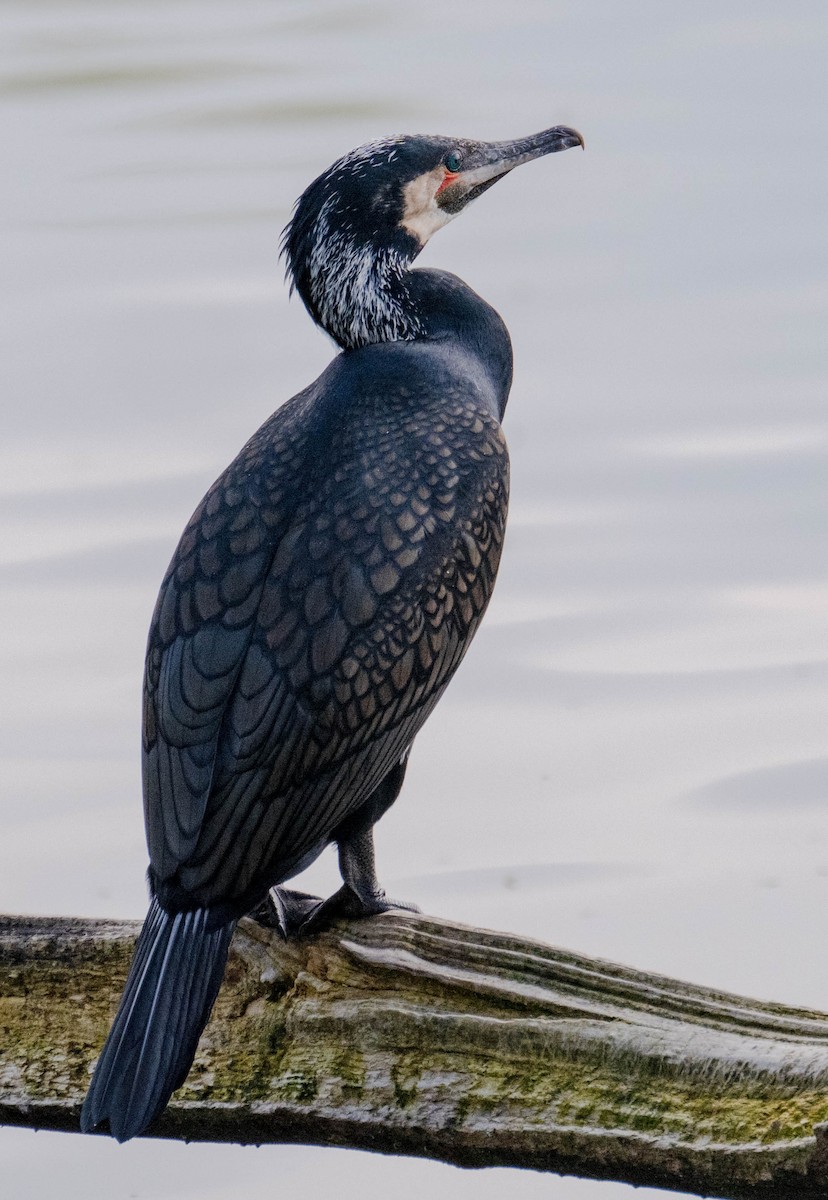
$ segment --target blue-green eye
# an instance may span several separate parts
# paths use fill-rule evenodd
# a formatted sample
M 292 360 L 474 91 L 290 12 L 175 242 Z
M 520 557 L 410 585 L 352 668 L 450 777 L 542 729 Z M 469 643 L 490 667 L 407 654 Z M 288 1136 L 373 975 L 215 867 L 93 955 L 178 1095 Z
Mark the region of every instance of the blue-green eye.
M 455 152 L 452 152 L 445 157 L 444 164 L 449 171 L 456 174 L 460 169 L 462 161 L 460 155 Z

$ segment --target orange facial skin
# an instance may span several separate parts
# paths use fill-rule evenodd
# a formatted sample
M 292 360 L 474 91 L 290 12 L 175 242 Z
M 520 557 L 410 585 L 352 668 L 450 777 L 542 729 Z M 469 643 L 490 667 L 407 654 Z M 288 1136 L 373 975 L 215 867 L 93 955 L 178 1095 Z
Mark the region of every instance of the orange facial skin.
M 452 172 L 446 169 L 444 178 L 434 195 L 440 195 L 442 191 L 446 188 L 458 178 L 459 172 Z

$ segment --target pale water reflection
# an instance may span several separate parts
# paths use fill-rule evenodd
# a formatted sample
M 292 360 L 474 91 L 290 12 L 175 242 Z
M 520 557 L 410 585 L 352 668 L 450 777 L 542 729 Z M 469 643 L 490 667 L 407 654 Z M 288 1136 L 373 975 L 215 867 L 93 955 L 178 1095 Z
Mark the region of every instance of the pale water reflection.
M 828 447 L 825 235 L 828 15 L 821 0 L 786 9 L 770 3 L 666 6 L 653 0 L 491 4 L 239 0 L 234 4 L 7 0 L 2 9 L 4 154 L 0 287 L 4 424 L 0 458 L 0 735 L 3 755 L 0 908 L 6 911 L 141 916 L 145 898 L 137 748 L 141 658 L 155 591 L 179 532 L 207 485 L 267 414 L 323 368 L 332 351 L 282 285 L 277 240 L 296 194 L 337 155 L 370 137 L 402 129 L 506 138 L 562 121 L 584 130 L 589 150 L 523 168 L 433 241 L 422 260 L 457 271 L 500 309 L 514 337 L 517 377 L 506 424 L 513 457 L 513 512 L 498 592 L 475 649 L 417 745 L 404 797 L 379 829 L 379 856 L 387 885 L 445 916 L 525 932 L 584 951 L 750 993 L 828 1009 L 826 769 L 828 586 L 825 515 Z M 467 1174 L 434 1164 L 300 1148 L 248 1149 L 131 1144 L 0 1130 L 3 1195 L 201 1200 L 335 1192 L 339 1198 L 503 1196 L 622 1200 L 629 1188 L 510 1172 Z M 326 859 L 307 882 L 330 888 L 335 867 Z

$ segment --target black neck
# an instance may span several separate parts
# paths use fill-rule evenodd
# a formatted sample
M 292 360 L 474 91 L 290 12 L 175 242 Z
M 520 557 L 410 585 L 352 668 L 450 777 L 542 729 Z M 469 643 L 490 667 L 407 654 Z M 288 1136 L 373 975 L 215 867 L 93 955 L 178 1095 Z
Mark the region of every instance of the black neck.
M 313 319 L 346 351 L 353 351 L 372 344 L 406 341 L 441 341 L 475 360 L 475 368 L 485 371 L 498 397 L 501 417 L 512 380 L 512 353 L 508 331 L 496 311 L 454 274 L 430 269 L 411 270 L 409 265 L 422 247 L 409 235 L 402 235 L 398 241 L 379 252 L 366 246 L 363 252 L 338 237 L 318 239 L 299 270 L 294 270 L 294 282 Z
M 417 269 L 409 272 L 407 277 L 408 297 L 421 331 L 416 340 L 442 342 L 461 353 L 486 375 L 498 399 L 498 416 L 502 418 L 512 381 L 513 361 L 511 342 L 507 328 L 498 313 L 463 281 L 449 272 L 430 269 Z

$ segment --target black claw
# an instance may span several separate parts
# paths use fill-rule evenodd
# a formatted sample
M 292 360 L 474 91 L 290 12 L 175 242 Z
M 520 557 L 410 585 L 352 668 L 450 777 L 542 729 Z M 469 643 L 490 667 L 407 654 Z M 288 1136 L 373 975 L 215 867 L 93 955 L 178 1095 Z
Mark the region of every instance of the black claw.
M 273 887 L 263 902 L 248 914 L 264 927 L 277 930 L 286 941 L 301 935 L 307 920 L 324 902 L 320 897 L 281 887 Z

